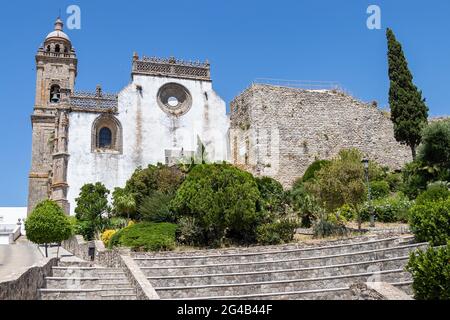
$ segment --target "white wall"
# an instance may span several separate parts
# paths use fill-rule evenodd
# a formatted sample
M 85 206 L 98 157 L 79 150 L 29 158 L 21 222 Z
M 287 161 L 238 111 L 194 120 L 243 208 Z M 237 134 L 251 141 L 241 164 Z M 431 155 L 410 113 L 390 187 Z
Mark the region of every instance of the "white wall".
M 123 131 L 123 155 L 91 153 L 91 132 L 92 124 L 99 115 L 92 113 L 71 112 L 69 119 L 70 126 L 68 150 L 70 155 L 67 180 L 69 185 L 68 198 L 73 215 L 75 207 L 75 199 L 78 195 L 81 187 L 86 183 L 103 182 L 111 191 L 116 187 L 122 187 L 137 167 L 160 162 L 165 163 L 165 149 L 192 151 L 197 149 L 197 134 L 201 137 L 211 161 L 219 161 L 228 160 L 227 133 L 229 122 L 226 112 L 225 102 L 213 91 L 211 82 L 167 78 L 163 77 L 135 76 L 133 82 L 120 92 L 117 118 L 121 123 Z M 192 97 L 192 106 L 188 113 L 178 118 L 171 117 L 160 108 L 157 102 L 157 92 L 162 85 L 170 82 L 179 83 L 188 89 Z M 139 84 L 142 88 L 142 97 L 135 86 Z
M 0 224 L 9 225 L 16 225 L 20 217 L 22 224 L 22 234 L 26 233 L 25 232 L 24 225 L 24 220 L 27 216 L 27 207 L 0 207 Z

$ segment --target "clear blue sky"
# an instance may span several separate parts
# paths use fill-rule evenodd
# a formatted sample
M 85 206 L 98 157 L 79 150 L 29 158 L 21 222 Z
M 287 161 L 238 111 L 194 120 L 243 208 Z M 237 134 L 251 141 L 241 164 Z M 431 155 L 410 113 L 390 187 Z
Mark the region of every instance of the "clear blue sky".
M 78 4 L 82 11 L 82 30 L 67 30 L 77 51 L 79 61 L 78 90 L 94 90 L 97 84 L 102 84 L 105 91 L 116 92 L 130 81 L 130 63 L 133 51 L 150 56 L 175 56 L 179 58 L 211 61 L 214 88 L 228 102 L 250 84 L 253 79 L 263 77 L 304 80 L 337 81 L 346 90 L 364 101 L 377 100 L 382 107 L 386 107 L 388 91 L 385 28 L 392 27 L 403 46 L 416 82 L 427 100 L 431 115 L 450 114 L 450 0 L 413 1 L 397 0 L 314 0 L 270 1 L 222 0 L 160 1 L 144 0 L 122 1 L 91 1 L 40 0 L 36 1 L 2 1 L 0 5 L 0 38 L 2 43 L 0 53 L 0 103 L 1 107 L 0 128 L 0 206 L 26 206 L 31 147 L 31 130 L 30 115 L 34 104 L 35 76 L 34 55 L 48 32 L 52 30 L 54 21 L 61 8 L 63 21 L 67 19 L 65 12 L 68 5 Z M 380 5 L 382 12 L 382 30 L 369 30 L 366 26 L 366 9 L 371 4 Z

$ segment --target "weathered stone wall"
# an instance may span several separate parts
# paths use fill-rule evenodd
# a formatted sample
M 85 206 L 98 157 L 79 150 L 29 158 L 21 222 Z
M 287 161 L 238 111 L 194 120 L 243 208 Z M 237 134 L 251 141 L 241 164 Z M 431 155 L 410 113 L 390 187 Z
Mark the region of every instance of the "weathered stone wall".
M 367 105 L 340 91 L 320 90 L 306 90 L 257 84 L 253 85 L 231 103 L 231 127 L 230 131 L 231 159 L 235 164 L 240 165 L 256 174 L 274 177 L 286 187 L 290 187 L 295 180 L 303 175 L 309 165 L 316 159 L 328 159 L 337 155 L 340 150 L 348 148 L 357 148 L 371 159 L 394 170 L 399 169 L 407 162 L 411 160 L 410 148 L 399 144 L 394 138 L 393 127 L 388 115 L 373 105 Z
M 51 259 L 43 259 L 42 262 L 28 269 L 22 274 L 14 279 L 9 280 L 4 282 L 0 282 L 0 300 L 38 300 L 39 296 L 38 289 L 44 287 L 45 277 L 52 275 L 52 267 L 57 265 L 57 258 L 53 258 Z

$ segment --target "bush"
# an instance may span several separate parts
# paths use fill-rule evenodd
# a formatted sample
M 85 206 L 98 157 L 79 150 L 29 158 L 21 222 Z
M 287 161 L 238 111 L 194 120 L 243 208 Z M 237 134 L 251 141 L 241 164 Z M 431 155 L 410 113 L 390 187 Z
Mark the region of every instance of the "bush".
M 294 187 L 289 194 L 289 198 L 295 212 L 297 213 L 301 220 L 301 228 L 310 228 L 317 219 L 319 213 L 321 209 L 316 200 L 312 195 L 307 192 L 305 188 L 303 183 L 297 182 Z
M 283 214 L 285 210 L 285 206 L 286 196 L 284 190 L 282 186 L 279 182 L 274 179 L 267 177 L 260 178 L 255 178 L 260 193 L 260 197 L 259 206 L 258 210 L 264 210 L 273 213 L 278 213 Z
M 37 205 L 29 217 L 25 221 L 25 230 L 26 228 L 27 239 L 36 244 L 46 244 L 46 256 L 47 254 L 47 245 L 51 243 L 59 243 L 69 238 L 73 232 L 71 223 L 60 206 L 56 202 L 49 200 L 45 200 Z
M 418 241 L 423 242 L 429 242 L 435 246 L 446 244 L 450 237 L 450 199 L 433 202 L 427 202 L 423 204 L 417 204 L 412 207 L 410 211 L 410 226 Z
M 237 243 L 253 243 L 256 239 L 256 227 L 263 221 L 265 213 L 256 210 L 256 206 L 260 198 L 260 193 L 254 178 L 250 173 L 243 171 L 228 164 L 202 164 L 194 167 L 178 190 L 171 204 L 173 211 L 178 218 L 185 217 L 194 217 L 197 225 L 201 230 L 204 236 L 201 245 L 218 246 L 222 244 L 223 239 L 228 239 Z
M 127 226 L 128 222 L 127 219 L 120 217 L 112 217 L 108 222 L 108 229 L 113 229 L 118 230 L 116 229 L 121 229 Z
M 429 248 L 428 250 L 424 251 L 419 250 L 410 254 L 410 259 L 407 266 L 407 270 L 412 274 L 413 280 L 413 287 L 415 299 L 420 300 L 450 300 L 450 242 L 445 247 L 437 248 Z
M 184 180 L 185 174 L 178 168 L 174 166 L 170 167 L 166 165 L 159 164 L 155 165 L 149 165 L 146 169 L 138 168 L 127 182 L 125 188 L 125 192 L 133 194 L 137 208 L 141 206 L 144 199 L 145 198 L 152 195 L 156 191 L 169 195 L 173 195 Z
M 323 238 L 333 236 L 345 236 L 349 233 L 343 222 L 332 218 L 331 219 L 327 217 L 326 219 L 321 219 L 316 222 L 313 227 L 313 233 L 315 238 Z
M 174 222 L 175 220 L 174 214 L 170 210 L 170 202 L 173 197 L 164 193 L 156 191 L 151 194 L 151 195 L 144 198 L 140 207 L 139 208 L 140 215 L 142 220 L 146 221 L 155 222 Z
M 429 185 L 426 191 L 422 192 L 417 198 L 416 200 L 416 204 L 421 205 L 426 204 L 424 203 L 442 200 L 445 200 L 450 197 L 450 192 L 448 188 L 445 184 L 439 183 L 435 183 Z
M 357 214 L 353 208 L 346 204 L 343 205 L 343 206 L 336 211 L 336 215 L 340 217 L 341 217 L 347 221 L 351 221 L 356 219 L 357 218 Z
M 407 197 L 400 193 L 394 196 L 386 198 L 373 201 L 372 206 L 375 216 L 377 221 L 386 223 L 399 222 L 408 222 L 408 211 L 411 207 L 412 203 Z M 369 221 L 371 213 L 371 208 L 368 202 L 360 209 L 360 214 L 362 221 Z
M 422 164 L 415 160 L 413 163 L 406 164 L 402 172 L 403 176 L 403 183 L 401 189 L 401 191 L 405 194 L 411 199 L 415 199 L 418 195 L 422 191 L 426 190 L 428 182 L 433 180 L 432 175 L 428 171 L 424 169 Z
M 178 227 L 176 237 L 179 243 L 192 246 L 205 243 L 203 231 L 197 223 L 195 218 L 186 216 L 187 217 L 181 217 L 178 221 Z
M 450 180 L 450 120 L 444 121 L 437 121 L 429 124 L 423 131 L 421 144 L 418 151 L 418 160 L 423 163 L 429 168 L 433 168 L 433 181 L 439 180 L 446 181 Z
M 109 243 L 109 247 L 122 246 L 129 247 L 135 251 L 160 251 L 173 250 L 175 247 L 175 236 L 177 227 L 175 224 L 165 223 L 154 223 L 145 222 L 132 225 L 116 232 L 112 237 Z
M 390 189 L 388 182 L 384 181 L 374 181 L 370 183 L 371 193 L 373 199 L 381 199 L 386 197 L 389 195 Z
M 297 228 L 299 223 L 285 219 L 277 222 L 263 224 L 257 227 L 257 240 L 259 244 L 266 245 L 272 245 L 284 243 L 287 243 L 293 240 L 296 228 Z
M 102 242 L 106 245 L 104 246 L 108 246 L 109 243 L 112 237 L 117 231 L 118 230 L 113 230 L 109 229 L 107 230 L 106 230 L 102 233 L 101 238 Z
M 330 161 L 326 160 L 316 160 L 309 166 L 305 172 L 301 181 L 304 182 L 310 181 L 311 180 L 315 178 L 315 173 L 322 169 L 324 167 L 330 164 Z
M 96 233 L 96 229 L 94 224 L 90 221 L 89 221 L 83 220 L 85 221 L 77 221 L 77 223 L 74 230 L 75 234 L 80 235 L 86 240 L 91 240 L 95 238 Z
M 389 187 L 390 191 L 394 193 L 400 191 L 401 185 L 402 187 L 402 182 L 403 182 L 401 173 L 388 173 L 385 178 L 385 180 L 389 185 Z

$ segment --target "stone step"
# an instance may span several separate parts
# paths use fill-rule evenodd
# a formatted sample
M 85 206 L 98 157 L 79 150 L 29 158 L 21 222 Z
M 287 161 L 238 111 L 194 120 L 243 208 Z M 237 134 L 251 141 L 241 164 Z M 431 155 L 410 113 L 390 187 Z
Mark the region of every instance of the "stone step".
M 170 276 L 159 276 L 147 277 L 151 284 L 155 287 L 190 286 L 201 285 L 245 283 L 271 281 L 325 277 L 329 276 L 354 274 L 370 272 L 382 270 L 389 270 L 402 269 L 407 263 L 409 257 L 406 256 L 397 258 L 368 261 L 330 266 L 324 266 L 308 268 L 301 268 L 272 270 L 254 271 L 239 273 L 240 272 L 223 273 L 201 274 Z
M 127 278 L 121 279 L 117 279 L 85 278 L 80 278 L 46 277 L 46 288 L 49 289 L 113 289 L 118 288 L 122 289 L 131 287 L 131 286 Z
M 249 263 L 270 260 L 282 260 L 297 257 L 308 257 L 320 255 L 327 255 L 340 254 L 358 251 L 372 250 L 396 246 L 400 238 L 388 238 L 354 243 L 349 243 L 327 246 L 322 246 L 303 248 L 296 248 L 290 249 L 274 247 L 270 250 L 266 250 L 255 248 L 251 250 L 238 250 L 234 253 L 216 251 L 208 252 L 209 251 L 191 253 L 189 252 L 164 254 L 135 254 L 134 258 L 137 263 L 142 266 L 162 266 L 193 265 L 216 264 L 227 264 L 231 262 L 245 262 Z
M 192 275 L 198 275 L 218 273 L 228 273 L 262 271 L 314 267 L 344 264 L 359 262 L 363 262 L 409 256 L 409 253 L 420 248 L 428 248 L 428 243 L 414 244 L 388 248 L 331 255 L 320 255 L 312 257 L 296 257 L 277 260 L 266 260 L 255 262 L 237 262 L 231 261 L 227 263 L 214 263 L 210 262 L 202 265 L 195 263 L 191 265 L 187 264 L 174 266 L 152 266 L 151 261 L 145 260 L 135 260 L 140 266 L 144 273 L 149 277 Z M 181 262 L 192 262 L 183 260 Z
M 206 297 L 184 298 L 177 298 L 177 300 L 349 300 L 354 299 L 351 291 L 349 287 L 342 288 L 338 288 L 314 290 L 292 291 L 286 291 L 266 293 L 258 294 L 223 296 Z M 163 300 L 171 300 L 169 299 L 160 299 Z
M 40 294 L 41 300 L 100 300 L 105 299 L 109 297 L 117 297 L 121 296 L 128 297 L 136 296 L 136 289 L 132 288 L 117 288 L 115 289 L 40 289 Z
M 399 289 L 403 291 L 407 294 L 412 297 L 414 295 L 413 290 L 413 286 L 412 288 L 413 281 L 406 281 L 402 282 L 394 283 L 393 285 Z
M 63 259 L 58 262 L 58 266 L 65 267 L 93 267 L 95 266 L 93 262 L 91 262 L 80 260 L 65 260 Z
M 280 281 L 272 281 L 232 284 L 197 285 L 193 286 L 163 287 L 154 287 L 161 299 L 195 298 L 208 297 L 219 297 L 252 295 L 266 293 L 288 292 L 299 291 L 316 290 L 349 287 L 352 283 L 372 281 L 395 282 L 411 281 L 411 275 L 402 269 L 396 270 L 385 270 L 377 273 L 371 272 L 357 274 L 343 275 L 328 277 L 297 279 L 292 279 Z
M 96 267 L 52 267 L 53 277 L 68 277 L 72 276 L 85 277 L 112 277 L 110 278 L 116 277 L 120 278 L 125 277 L 125 272 L 121 269 L 102 268 Z

